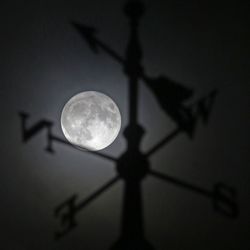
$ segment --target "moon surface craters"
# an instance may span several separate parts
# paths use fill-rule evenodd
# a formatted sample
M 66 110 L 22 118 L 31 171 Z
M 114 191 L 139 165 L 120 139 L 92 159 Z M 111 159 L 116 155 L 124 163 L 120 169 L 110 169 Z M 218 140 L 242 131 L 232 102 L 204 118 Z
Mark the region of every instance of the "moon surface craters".
M 117 106 L 111 98 L 101 93 L 93 91 L 86 91 L 78 94 L 71 98 L 66 104 L 63 109 L 61 119 L 61 124 L 63 132 L 66 138 L 73 144 L 80 147 L 90 150 L 99 150 L 104 148 L 111 144 L 114 141 L 118 134 L 121 126 L 121 116 L 119 110 Z

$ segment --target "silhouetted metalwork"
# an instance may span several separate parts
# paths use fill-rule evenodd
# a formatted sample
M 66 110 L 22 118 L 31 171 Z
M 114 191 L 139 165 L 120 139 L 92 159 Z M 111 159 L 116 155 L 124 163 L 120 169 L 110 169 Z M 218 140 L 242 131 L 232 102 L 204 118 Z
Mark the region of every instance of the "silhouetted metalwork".
M 77 203 L 77 196 L 74 195 L 58 206 L 55 210 L 55 216 L 59 218 L 61 223 L 61 228 L 56 233 L 56 238 L 60 238 L 73 229 L 76 225 L 76 214 L 112 186 L 120 180 L 124 180 L 124 190 L 123 209 L 121 219 L 121 228 L 120 237 L 117 241 L 111 248 L 111 250 L 136 249 L 147 250 L 154 249 L 151 244 L 147 241 L 144 232 L 144 225 L 142 196 L 141 192 L 142 188 L 142 182 L 147 175 L 151 175 L 156 178 L 201 195 L 210 199 L 215 210 L 232 218 L 238 217 L 238 208 L 236 200 L 236 190 L 221 183 L 216 184 L 212 190 L 207 190 L 184 181 L 155 171 L 150 168 L 149 157 L 172 140 L 179 134 L 184 132 L 192 139 L 195 131 L 197 121 L 200 117 L 205 124 L 208 121 L 217 92 L 215 89 L 189 106 L 183 104 L 186 100 L 191 98 L 193 94 L 193 90 L 164 76 L 154 78 L 147 76 L 141 64 L 142 56 L 141 48 L 138 37 L 138 30 L 139 20 L 144 11 L 144 5 L 140 2 L 136 0 L 130 1 L 125 5 L 124 12 L 129 19 L 130 31 L 130 37 L 124 58 L 95 36 L 96 29 L 73 21 L 72 24 L 77 30 L 87 43 L 92 51 L 96 53 L 101 50 L 105 52 L 122 66 L 124 72 L 128 79 L 129 95 L 129 124 L 125 129 L 124 133 L 127 143 L 127 150 L 117 159 L 98 152 L 88 152 L 112 161 L 116 164 L 117 177 L 116 176 L 91 195 L 82 201 Z M 146 152 L 140 152 L 140 144 L 145 132 L 144 128 L 137 122 L 138 114 L 138 81 L 142 79 L 155 96 L 160 106 L 172 119 L 176 124 L 176 128 L 158 143 Z M 42 130 L 47 130 L 47 145 L 45 149 L 50 153 L 54 153 L 53 142 L 62 143 L 68 145 L 72 145 L 65 140 L 53 135 L 52 130 L 53 121 L 43 120 L 27 128 L 27 120 L 29 116 L 26 112 L 20 112 L 22 124 L 22 138 L 25 143 Z
M 76 203 L 77 194 L 72 196 L 57 207 L 56 206 L 55 213 L 54 213 L 56 217 L 60 217 L 61 224 L 62 226 L 61 230 L 57 231 L 55 234 L 55 238 L 57 239 L 63 236 L 70 231 L 76 226 L 76 221 L 75 217 L 77 212 L 82 209 L 86 206 L 92 201 L 104 192 L 119 180 L 119 176 L 116 176 L 105 184 L 91 195 L 89 197 L 77 204 Z

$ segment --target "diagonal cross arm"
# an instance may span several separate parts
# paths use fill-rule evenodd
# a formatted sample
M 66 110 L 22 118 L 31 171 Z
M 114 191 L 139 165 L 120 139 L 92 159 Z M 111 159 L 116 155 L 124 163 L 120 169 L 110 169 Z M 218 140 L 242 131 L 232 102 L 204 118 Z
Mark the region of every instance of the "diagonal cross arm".
M 203 188 L 202 188 L 195 186 L 194 185 L 189 183 L 170 176 L 159 172 L 154 170 L 150 170 L 149 173 L 149 174 L 158 179 L 162 180 L 166 182 L 171 183 L 180 187 L 187 189 L 191 191 L 202 195 L 207 197 L 211 197 L 212 193 L 212 192 Z
M 208 121 L 209 116 L 211 112 L 213 103 L 216 96 L 217 92 L 218 91 L 214 90 L 210 92 L 205 96 L 199 99 L 198 100 L 187 107 L 186 108 L 190 115 L 186 121 L 186 124 L 183 124 L 183 126 L 179 126 L 176 128 L 159 142 L 145 153 L 147 157 L 151 156 L 154 153 L 172 140 L 179 134 L 182 132 L 186 132 L 192 139 L 194 132 L 195 128 L 198 120 L 201 119 L 205 125 Z
M 82 209 L 86 206 L 91 202 L 94 200 L 104 192 L 106 191 L 117 182 L 120 178 L 121 177 L 117 176 L 115 177 L 110 180 L 100 188 L 97 190 L 91 195 L 84 200 L 80 203 L 77 206 L 77 210 L 81 210 Z
M 158 143 L 150 149 L 144 154 L 148 157 L 149 157 L 161 148 L 166 144 L 172 140 L 181 132 L 183 131 L 178 127 L 171 132 L 171 133 L 166 136 Z
M 96 155 L 100 157 L 111 161 L 116 162 L 116 158 L 113 157 L 96 151 L 85 151 L 93 155 Z M 58 142 L 72 147 L 76 149 L 79 149 L 80 150 L 79 148 L 75 147 L 69 142 L 66 140 L 56 136 L 52 135 L 51 134 L 51 139 L 56 142 Z M 81 152 L 85 152 L 83 151 L 81 149 Z
M 28 126 L 28 119 L 30 118 L 30 114 L 25 112 L 19 112 L 19 115 L 21 120 L 22 140 L 25 144 L 26 143 L 41 132 L 46 131 L 46 135 L 47 145 L 45 149 L 46 151 L 50 153 L 54 153 L 55 151 L 53 146 L 54 146 L 53 142 L 61 143 L 65 145 L 73 147 L 77 149 L 77 147 L 75 147 L 70 143 L 66 140 L 54 135 L 52 130 L 54 123 L 55 122 L 46 119 L 42 119 L 33 124 Z M 100 157 L 111 161 L 116 162 L 116 158 L 113 157 L 96 151 L 85 151 L 87 152 Z
M 201 195 L 210 199 L 211 199 L 214 210 L 219 213 L 225 216 L 232 218 L 237 218 L 239 214 L 239 210 L 237 200 L 237 194 L 235 189 L 222 183 L 216 183 L 214 186 L 213 190 L 208 190 L 204 188 L 199 187 L 187 182 L 165 174 L 159 172 L 157 171 L 151 170 L 150 169 L 149 174 L 156 178 L 175 185 L 183 188 L 197 194 Z
M 77 196 L 75 195 L 74 195 L 55 208 L 54 213 L 55 217 L 59 217 L 61 226 L 60 230 L 56 231 L 55 234 L 55 238 L 58 239 L 62 237 L 66 234 L 68 233 L 77 225 L 76 220 L 76 214 L 97 198 L 103 193 L 106 191 L 117 182 L 120 178 L 118 175 L 110 180 L 84 200 L 77 204 L 76 205 L 76 200 Z

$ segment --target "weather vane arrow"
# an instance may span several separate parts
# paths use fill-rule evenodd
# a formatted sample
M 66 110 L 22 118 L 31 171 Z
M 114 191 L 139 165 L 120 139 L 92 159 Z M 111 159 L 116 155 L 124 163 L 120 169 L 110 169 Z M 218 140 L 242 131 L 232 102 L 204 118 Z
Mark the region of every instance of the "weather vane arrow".
M 137 77 L 141 78 L 156 97 L 160 106 L 179 126 L 180 130 L 185 131 L 192 138 L 198 116 L 203 117 L 210 113 L 211 109 L 217 93 L 217 91 L 213 90 L 193 105 L 187 107 L 183 104 L 187 99 L 191 98 L 193 94 L 193 90 L 165 76 L 161 76 L 154 78 L 147 76 L 142 68 L 139 64 L 140 69 L 137 73 Z M 129 62 L 125 59 L 96 36 L 96 28 L 88 26 L 76 22 L 72 22 L 72 24 L 77 30 L 87 43 L 92 51 L 97 54 L 101 48 L 105 52 L 112 58 L 125 68 L 129 68 Z M 212 103 L 208 106 L 205 106 L 208 102 Z M 199 110 L 195 113 L 194 109 Z

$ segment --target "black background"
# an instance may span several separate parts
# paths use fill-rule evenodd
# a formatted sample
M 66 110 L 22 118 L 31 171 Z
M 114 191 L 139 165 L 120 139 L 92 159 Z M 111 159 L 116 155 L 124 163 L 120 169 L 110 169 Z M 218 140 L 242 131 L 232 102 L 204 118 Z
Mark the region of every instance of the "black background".
M 121 110 L 123 123 L 120 134 L 114 143 L 102 152 L 117 157 L 126 149 L 126 142 L 122 133 L 128 122 L 128 95 L 126 78 L 120 66 L 104 53 L 94 55 L 69 22 L 74 21 L 96 27 L 99 31 L 98 36 L 119 53 L 124 54 L 129 32 L 127 20 L 122 11 L 123 1 L 5 1 L 1 3 L 0 14 L 1 21 L 0 52 L 1 140 L 0 210 L 1 244 L 0 248 L 5 250 L 52 249 L 107 249 L 118 239 L 122 204 L 122 181 L 89 205 L 77 215 L 78 227 L 59 241 L 54 241 L 54 233 L 59 227 L 59 222 L 53 215 L 54 208 L 76 192 L 80 199 L 86 197 L 114 175 L 114 166 L 111 162 L 60 144 L 55 144 L 56 154 L 52 155 L 43 150 L 47 142 L 45 130 L 24 145 L 21 140 L 20 110 L 30 113 L 29 125 L 33 124 L 42 118 L 54 121 L 53 134 L 63 137 L 60 127 L 60 113 L 65 102 L 72 96 L 80 91 L 93 90 L 104 92 L 113 98 Z M 224 217 L 215 212 L 209 199 L 149 176 L 143 183 L 143 194 L 146 237 L 156 249 L 209 249 L 250 249 L 250 220 L 249 119 L 250 74 L 249 67 L 250 44 L 249 27 L 249 4 L 226 5 L 191 1 L 159 1 L 145 0 L 146 12 L 140 23 L 140 39 L 144 55 L 143 66 L 150 76 L 165 75 L 195 90 L 194 99 L 218 87 L 218 93 L 208 125 L 199 124 L 193 141 L 182 133 L 150 158 L 151 167 L 165 173 L 198 186 L 210 189 L 219 181 L 234 187 L 238 194 L 237 200 L 240 212 L 238 218 L 232 219 Z M 160 108 L 153 94 L 140 81 L 139 90 L 139 120 L 147 132 L 143 139 L 141 151 L 149 149 L 174 129 L 175 125 Z

